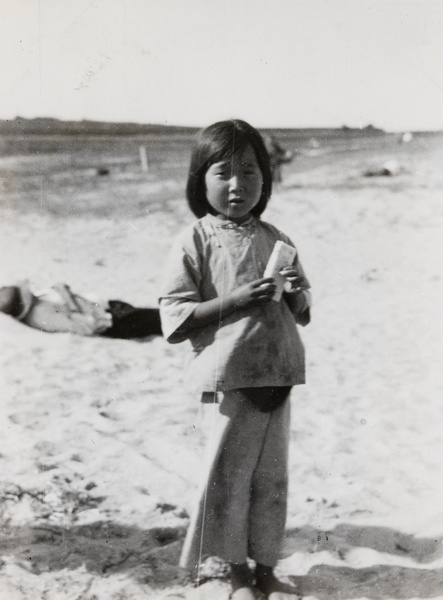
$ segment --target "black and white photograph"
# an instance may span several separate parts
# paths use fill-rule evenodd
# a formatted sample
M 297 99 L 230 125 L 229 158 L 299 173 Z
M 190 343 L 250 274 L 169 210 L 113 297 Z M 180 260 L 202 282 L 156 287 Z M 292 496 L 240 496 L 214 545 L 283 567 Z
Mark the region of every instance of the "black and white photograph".
M 0 599 L 11 600 L 443 600 L 443 1 L 429 0 L 0 0 Z

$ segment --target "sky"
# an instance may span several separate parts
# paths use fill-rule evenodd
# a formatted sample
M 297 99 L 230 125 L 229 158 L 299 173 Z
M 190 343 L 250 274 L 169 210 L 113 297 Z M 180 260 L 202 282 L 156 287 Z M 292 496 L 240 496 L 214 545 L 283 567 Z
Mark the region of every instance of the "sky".
M 0 119 L 53 117 L 65 120 L 95 120 L 201 126 L 226 118 L 243 118 L 257 127 L 364 127 L 370 124 L 391 131 L 418 130 L 443 130 L 443 0 L 0 0 Z

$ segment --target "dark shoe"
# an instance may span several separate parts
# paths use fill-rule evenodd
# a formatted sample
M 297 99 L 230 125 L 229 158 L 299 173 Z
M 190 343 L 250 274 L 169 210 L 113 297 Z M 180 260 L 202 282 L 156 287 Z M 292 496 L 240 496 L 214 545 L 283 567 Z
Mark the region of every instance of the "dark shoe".
M 284 583 L 275 577 L 272 567 L 268 567 L 257 563 L 256 574 L 256 587 L 270 600 L 293 600 L 299 595 L 296 588 L 288 583 Z

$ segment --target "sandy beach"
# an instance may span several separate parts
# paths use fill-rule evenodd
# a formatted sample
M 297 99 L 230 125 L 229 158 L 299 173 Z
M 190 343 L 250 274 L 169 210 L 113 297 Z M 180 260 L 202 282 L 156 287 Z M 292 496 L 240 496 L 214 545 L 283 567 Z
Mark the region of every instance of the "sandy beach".
M 443 136 L 416 137 L 407 145 L 336 152 L 321 141 L 288 166 L 263 218 L 282 228 L 294 241 L 312 285 L 314 303 L 312 324 L 300 332 L 307 350 L 307 384 L 292 390 L 291 474 L 287 534 L 278 573 L 293 580 L 302 596 L 321 600 L 443 598 L 443 435 L 443 335 L 442 188 Z M 204 566 L 199 589 L 177 565 L 196 484 L 201 446 L 198 399 L 185 396 L 180 385 L 186 349 L 157 337 L 136 341 L 43 333 L 0 314 L 1 355 L 0 470 L 0 598 L 7 600 L 132 600 L 169 598 L 229 600 L 226 565 L 213 559 Z M 177 232 L 193 219 L 184 200 L 184 180 L 176 175 L 161 178 L 117 172 L 95 184 L 95 171 L 82 175 L 89 186 L 75 189 L 80 203 L 95 196 L 118 198 L 121 208 L 113 214 L 76 212 L 63 209 L 63 168 L 42 178 L 42 186 L 29 193 L 20 183 L 33 166 L 25 156 L 1 158 L 0 282 L 3 286 L 27 278 L 39 289 L 66 281 L 75 291 L 155 307 L 166 254 Z M 393 176 L 365 177 L 366 170 L 396 159 L 400 169 Z M 150 197 L 145 209 L 123 211 L 128 196 Z M 46 202 L 54 189 L 60 197 L 58 213 L 45 210 Z M 22 210 L 24 194 L 35 200 L 34 210 Z

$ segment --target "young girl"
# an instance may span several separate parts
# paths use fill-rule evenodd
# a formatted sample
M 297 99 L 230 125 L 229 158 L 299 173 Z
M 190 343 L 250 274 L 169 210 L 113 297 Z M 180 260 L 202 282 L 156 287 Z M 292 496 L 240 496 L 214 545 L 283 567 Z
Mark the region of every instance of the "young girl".
M 283 586 L 273 574 L 284 534 L 287 491 L 287 461 L 289 434 L 289 395 L 291 387 L 305 382 L 304 351 L 295 323 L 306 325 L 310 319 L 309 283 L 297 258 L 280 272 L 286 277 L 285 291 L 280 301 L 272 300 L 276 287 L 273 279 L 262 276 L 276 241 L 281 240 L 293 246 L 289 238 L 276 228 L 260 219 L 270 197 L 272 184 L 269 157 L 260 134 L 246 122 L 234 120 L 216 123 L 200 133 L 192 156 L 187 187 L 188 204 L 198 220 L 179 236 L 170 254 L 160 305 L 163 333 L 170 343 L 189 340 L 193 350 L 186 377 L 189 387 L 199 395 L 203 407 L 208 444 L 203 482 L 198 504 L 192 516 L 180 564 L 194 570 L 206 556 L 219 556 L 231 564 L 232 597 L 236 600 L 252 600 L 254 585 L 269 598 L 283 598 Z M 254 574 L 248 567 L 248 558 L 256 563 Z

